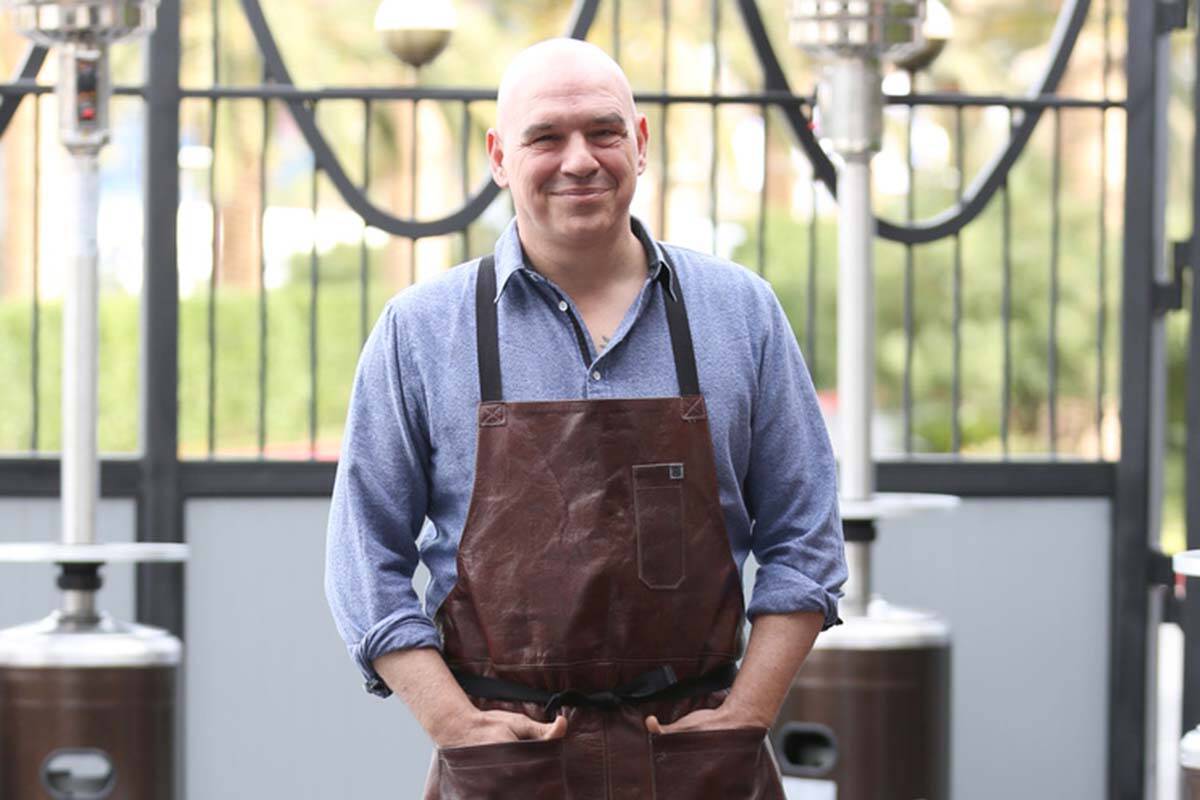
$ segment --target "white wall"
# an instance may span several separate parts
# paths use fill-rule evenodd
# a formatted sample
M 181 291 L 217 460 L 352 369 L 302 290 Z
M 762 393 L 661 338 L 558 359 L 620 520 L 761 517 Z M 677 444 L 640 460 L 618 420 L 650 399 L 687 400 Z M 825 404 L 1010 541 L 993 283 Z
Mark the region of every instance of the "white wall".
M 882 525 L 877 550 L 877 589 L 892 602 L 939 612 L 952 627 L 952 797 L 969 800 L 1010 800 L 1014 798 L 1101 798 L 1105 793 L 1108 656 L 1110 505 L 1105 500 L 1041 499 L 1033 500 L 970 500 L 953 513 L 894 521 Z
M 892 602 L 938 611 L 954 629 L 952 708 L 954 798 L 958 800 L 1101 797 L 1104 793 L 1110 521 L 1106 500 L 968 500 L 955 512 L 883 524 L 877 548 L 876 587 Z M 186 524 L 192 550 L 186 592 L 188 637 L 185 661 L 187 785 L 189 798 L 276 797 L 322 800 L 332 797 L 417 797 L 428 766 L 430 744 L 396 698 L 383 701 L 367 695 L 332 623 L 322 592 L 326 500 L 206 500 L 187 503 Z M 0 565 L 0 627 L 39 619 L 58 604 L 52 566 Z M 0 500 L 0 541 L 51 540 L 59 536 L 57 500 Z M 134 618 L 132 567 L 108 566 L 101 605 L 123 619 Z M 134 536 L 133 502 L 107 499 L 100 504 L 99 539 L 126 542 Z

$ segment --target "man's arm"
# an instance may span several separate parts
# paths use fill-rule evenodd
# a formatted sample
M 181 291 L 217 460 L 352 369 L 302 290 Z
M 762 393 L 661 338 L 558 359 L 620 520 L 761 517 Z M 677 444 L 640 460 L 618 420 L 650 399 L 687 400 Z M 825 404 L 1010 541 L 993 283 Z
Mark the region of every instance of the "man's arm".
M 375 660 L 374 667 L 388 685 L 407 705 L 419 723 L 438 747 L 473 745 L 522 739 L 543 739 L 564 736 L 566 729 L 566 716 L 558 716 L 553 723 L 540 723 L 522 714 L 499 711 L 481 711 L 474 706 L 453 677 L 439 652 L 428 647 L 388 653 Z
M 654 716 L 647 718 L 647 729 L 652 733 L 672 733 L 698 729 L 723 729 L 745 727 L 771 727 L 782 705 L 794 676 L 807 656 L 824 621 L 824 615 L 817 612 L 798 612 L 790 614 L 762 614 L 755 620 L 745 657 L 729 695 L 720 707 L 692 712 L 673 724 L 662 726 Z
M 836 466 L 814 387 L 787 319 L 774 294 L 764 285 L 756 315 L 766 321 L 753 408 L 749 462 L 742 493 L 753 522 L 751 546 L 759 567 L 747 612 L 754 624 L 741 672 L 721 709 L 695 712 L 660 730 L 670 731 L 701 727 L 769 726 L 776 716 L 795 674 L 807 656 L 819 631 L 835 623 L 838 597 L 846 575 L 842 530 L 838 506 Z M 646 721 L 652 732 L 659 723 Z
M 403 649 L 438 646 L 440 639 L 433 623 L 424 612 L 411 582 L 420 559 L 416 542 L 428 508 L 428 466 L 430 450 L 419 375 L 405 356 L 409 349 L 395 302 L 388 305 L 365 345 L 356 370 L 332 499 L 327 532 L 325 590 L 334 619 L 371 692 L 384 697 L 391 693 L 371 664 L 381 654 Z
M 357 368 L 331 506 L 327 540 L 326 591 L 337 626 L 367 680 L 368 689 L 379 696 L 398 693 L 437 745 L 446 746 L 558 735 L 565 731 L 565 718 L 544 725 L 516 714 L 480 711 L 473 706 L 449 672 L 437 648 L 440 639 L 432 621 L 426 616 L 412 587 L 412 576 L 420 559 L 415 543 L 428 509 L 428 474 L 430 454 L 427 417 L 417 368 L 405 356 L 410 352 L 399 313 L 394 303 L 387 307 L 365 346 Z

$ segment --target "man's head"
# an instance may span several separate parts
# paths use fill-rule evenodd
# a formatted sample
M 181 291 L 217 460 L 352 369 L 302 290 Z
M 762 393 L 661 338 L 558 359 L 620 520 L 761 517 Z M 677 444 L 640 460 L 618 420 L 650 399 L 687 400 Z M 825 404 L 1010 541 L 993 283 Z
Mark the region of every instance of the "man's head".
M 487 143 L 491 173 L 498 184 L 511 190 L 522 236 L 560 244 L 584 244 L 628 232 L 629 209 L 638 177 L 646 166 L 647 126 L 645 116 L 636 112 L 630 86 L 620 67 L 597 46 L 573 39 L 552 39 L 536 44 L 517 55 L 504 74 L 499 90 L 496 127 L 488 131 Z

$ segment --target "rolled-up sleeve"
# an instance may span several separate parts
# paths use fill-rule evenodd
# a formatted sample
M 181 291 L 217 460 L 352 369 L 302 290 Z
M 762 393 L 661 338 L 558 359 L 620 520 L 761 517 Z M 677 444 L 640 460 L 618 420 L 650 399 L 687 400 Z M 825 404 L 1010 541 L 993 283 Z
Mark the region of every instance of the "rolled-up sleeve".
M 429 498 L 428 473 L 430 450 L 419 376 L 406 358 L 402 321 L 394 301 L 388 305 L 364 346 L 354 380 L 333 494 L 327 532 L 325 591 L 337 628 L 365 678 L 367 690 L 384 698 L 391 693 L 371 664 L 378 656 L 397 650 L 441 645 L 437 630 L 424 611 L 411 583 L 419 558 L 416 541 L 425 517 Z
M 769 322 L 761 351 L 757 391 L 753 411 L 750 461 L 744 489 L 747 506 L 753 520 L 751 548 L 759 565 L 748 613 L 751 619 L 763 613 L 821 612 L 826 629 L 837 623 L 837 605 L 846 576 L 843 534 L 838 503 L 836 464 L 813 384 L 793 332 L 773 291 L 764 290 L 762 314 Z

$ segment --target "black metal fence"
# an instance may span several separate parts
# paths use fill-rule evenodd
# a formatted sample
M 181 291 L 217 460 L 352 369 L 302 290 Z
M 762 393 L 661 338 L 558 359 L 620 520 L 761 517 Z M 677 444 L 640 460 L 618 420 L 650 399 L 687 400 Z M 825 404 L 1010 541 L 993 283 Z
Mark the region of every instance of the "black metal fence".
M 889 96 L 889 145 L 901 191 L 880 198 L 881 406 L 897 420 L 893 453 L 878 462 L 880 489 L 1001 497 L 1069 496 L 1113 499 L 1109 796 L 1140 797 L 1146 761 L 1145 694 L 1153 586 L 1164 576 L 1147 534 L 1152 498 L 1155 339 L 1162 312 L 1156 266 L 1162 251 L 1166 50 L 1160 46 L 1178 18 L 1132 1 L 1123 15 L 1126 101 L 1110 96 L 1110 75 L 1123 58 L 1113 52 L 1112 32 L 1122 20 L 1110 3 L 1064 2 L 1040 78 L 1025 97 L 913 91 Z M 220 3 L 211 2 L 211 86 L 180 86 L 181 2 L 164 0 L 149 49 L 146 85 L 118 89 L 143 103 L 145 271 L 142 287 L 141 420 L 137 446 L 102 465 L 102 494 L 138 498 L 139 540 L 184 541 L 183 502 L 194 497 L 325 496 L 331 489 L 342 407 L 323 398 L 346 394 L 358 346 L 385 296 L 420 277 L 418 247 L 436 241 L 445 264 L 486 250 L 507 204 L 474 151 L 495 98 L 494 90 L 414 86 L 297 88 L 258 0 L 241 0 L 241 10 L 262 59 L 262 83 L 248 87 L 222 83 Z M 709 3 L 708 92 L 671 91 L 672 3 L 637 11 L 653 15 L 661 37 L 659 86 L 636 95 L 662 135 L 652 140 L 652 165 L 637 207 L 660 236 L 731 255 L 771 279 L 786 306 L 819 388 L 833 382 L 834 221 L 837 171 L 815 139 L 810 100 L 790 84 L 756 1 Z M 49 496 L 58 492 L 57 462 L 38 413 L 47 407 L 48 343 L 36 248 L 28 308 L 28 423 L 0 467 L 0 495 Z M 182 569 L 157 566 L 138 570 L 140 618 L 182 632 Z M 1077 40 L 1090 24 L 1102 43 L 1098 97 L 1069 97 L 1062 87 Z M 252 191 L 246 264 L 228 264 L 232 217 L 222 216 L 221 169 Z M 52 90 L 36 82 L 46 52 L 31 47 L 14 81 L 0 86 L 0 134 L 10 127 L 18 106 Z M 722 31 L 744 30 L 760 84 L 732 87 L 722 65 Z M 357 235 L 326 251 L 318 241 L 321 214 L 330 210 L 358 219 Z M 601 26 L 599 0 L 577 3 L 566 33 L 585 39 Z M 619 59 L 633 8 L 607 0 L 610 52 Z M 917 152 L 930 123 L 947 135 L 944 159 L 931 169 Z M 272 254 L 271 227 L 309 243 L 308 253 Z M 1114 115 L 1122 118 L 1124 180 L 1109 170 Z M 439 204 L 429 203 L 419 188 L 429 169 L 446 189 Z M 745 167 L 747 150 L 759 153 L 756 175 L 738 185 L 728 174 Z M 43 110 L 36 102 L 32 116 L 34 164 L 39 164 Z M 304 213 L 270 224 L 274 197 Z M 1066 323 L 1090 331 L 1067 352 L 1060 331 Z M 1063 251 L 1067 231 L 1088 233 L 1090 245 Z M 1105 442 L 1120 404 L 1119 449 Z M 208 154 L 196 164 L 180 163 L 189 145 Z M 1200 536 L 1200 509 L 1190 500 L 1191 536 Z M 1192 419 L 1192 464 L 1196 475 L 1199 425 Z M 455 158 L 430 161 L 422 154 L 434 145 Z M 193 282 L 191 300 L 181 300 L 181 274 Z M 686 195 L 685 227 L 673 209 Z M 1091 146 L 1097 159 L 1078 158 L 1078 148 Z M 180 258 L 209 266 L 189 273 Z M 292 353 L 285 375 L 274 360 Z M 423 137 L 432 128 L 450 144 Z

